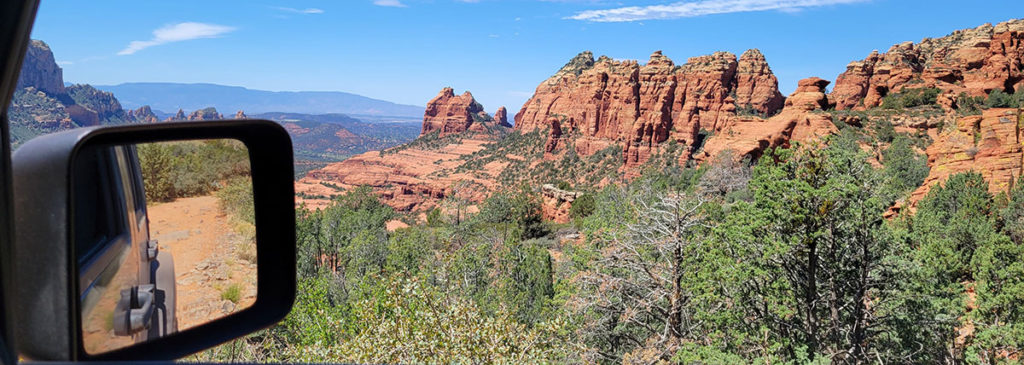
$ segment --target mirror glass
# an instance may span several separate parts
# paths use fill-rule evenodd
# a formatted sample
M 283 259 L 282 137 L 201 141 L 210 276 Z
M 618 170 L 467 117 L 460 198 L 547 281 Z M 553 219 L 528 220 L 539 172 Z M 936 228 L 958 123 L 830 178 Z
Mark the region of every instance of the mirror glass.
M 84 146 L 74 158 L 72 173 L 72 228 L 77 267 L 82 336 L 85 349 L 90 354 L 102 353 L 161 337 L 221 318 L 250 306 L 255 302 L 257 290 L 256 251 L 252 186 L 248 151 L 242 142 L 234 140 L 194 140 L 126 145 Z

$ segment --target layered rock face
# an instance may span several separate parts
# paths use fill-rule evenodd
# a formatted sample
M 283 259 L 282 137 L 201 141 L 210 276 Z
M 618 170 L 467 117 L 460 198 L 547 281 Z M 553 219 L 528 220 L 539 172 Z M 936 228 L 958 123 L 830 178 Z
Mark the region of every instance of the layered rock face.
M 474 99 L 471 93 L 467 91 L 461 95 L 456 96 L 453 89 L 446 87 L 434 98 L 428 102 L 425 111 L 423 124 L 421 132 L 421 136 L 438 131 L 440 137 L 464 132 L 468 130 L 476 123 L 494 122 L 492 118 L 485 112 L 483 106 Z
M 589 155 L 615 142 L 622 146 L 627 166 L 636 166 L 644 162 L 657 151 L 658 145 L 671 139 L 686 145 L 695 145 L 701 138 L 700 131 L 717 131 L 736 115 L 737 105 L 757 113 L 774 114 L 782 107 L 783 99 L 778 91 L 776 79 L 759 51 L 750 49 L 738 59 L 731 53 L 721 52 L 689 59 L 687 63 L 678 67 L 659 51 L 654 52 L 647 63 L 641 67 L 636 61 L 616 61 L 603 56 L 595 61 L 590 51 L 581 53 L 538 87 L 534 95 L 515 116 L 515 129 L 523 131 L 552 127 L 553 121 L 560 124 L 559 134 L 577 134 L 576 151 L 582 155 Z
M 917 44 L 907 42 L 893 46 L 888 52 L 880 54 L 876 50 L 863 60 L 850 63 L 845 72 L 838 76 L 832 95 L 838 109 L 864 109 L 879 106 L 884 96 L 908 88 L 936 87 L 944 91 L 938 102 L 949 109 L 959 94 L 964 93 L 973 96 L 982 96 L 995 89 L 1001 89 L 1011 92 L 1024 86 L 1024 20 L 1012 20 L 994 26 L 987 24 L 974 29 L 956 31 L 945 37 L 923 40 Z
M 777 147 L 789 147 L 791 141 L 811 141 L 837 132 L 831 116 L 823 111 L 831 105 L 824 91 L 829 81 L 813 77 L 799 81 L 797 90 L 785 100 L 785 108 L 776 115 L 767 119 L 752 117 L 738 117 L 728 120 L 722 128 L 706 142 L 699 153 L 696 153 L 691 157 L 699 161 L 706 161 L 723 153 L 728 153 L 733 157 L 748 157 L 752 159 L 758 159 L 766 149 Z
M 989 184 L 989 191 L 993 193 L 1005 192 L 1014 184 L 1024 169 L 1024 148 L 1022 144 L 1024 136 L 1019 126 L 1024 123 L 1024 111 L 1016 109 L 1003 109 L 988 109 L 980 116 L 969 116 L 958 119 L 956 129 L 949 129 L 940 135 L 926 150 L 931 171 L 922 186 L 913 192 L 910 200 L 912 205 L 926 196 L 931 187 L 945 180 L 952 175 L 969 171 L 981 173 Z
M 61 94 L 65 93 L 62 74 L 62 70 L 56 63 L 52 52 L 48 45 L 42 41 L 38 40 L 31 40 L 30 46 L 28 46 L 17 85 L 17 88 L 35 87 L 36 89 L 52 95 Z

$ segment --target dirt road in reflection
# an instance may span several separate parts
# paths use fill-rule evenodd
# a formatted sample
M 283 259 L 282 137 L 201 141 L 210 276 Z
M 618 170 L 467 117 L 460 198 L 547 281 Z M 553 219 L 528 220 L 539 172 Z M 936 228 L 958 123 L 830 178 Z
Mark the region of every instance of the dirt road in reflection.
M 256 263 L 240 251 L 245 238 L 233 231 L 227 216 L 219 206 L 215 195 L 179 199 L 172 202 L 149 206 L 150 235 L 159 241 L 160 249 L 173 254 L 177 287 L 177 299 L 176 314 L 178 322 L 178 330 L 182 330 L 220 318 L 249 306 L 256 300 Z

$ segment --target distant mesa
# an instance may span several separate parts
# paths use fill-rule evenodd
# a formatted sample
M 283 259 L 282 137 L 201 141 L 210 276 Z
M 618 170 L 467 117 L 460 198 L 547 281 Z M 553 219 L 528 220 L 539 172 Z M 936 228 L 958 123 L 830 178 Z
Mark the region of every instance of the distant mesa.
M 222 110 L 243 110 L 250 114 L 257 114 L 269 112 L 284 112 L 314 114 L 342 113 L 350 115 L 369 116 L 388 116 L 406 118 L 420 118 L 423 113 L 423 107 L 395 103 L 350 93 L 327 91 L 285 91 L 279 92 L 248 89 L 243 87 L 201 83 L 196 84 L 141 82 L 113 85 L 98 85 L 97 88 L 112 92 L 117 95 L 124 105 L 134 108 L 143 105 L 148 105 L 157 110 L 173 111 L 179 109 L 194 110 L 213 105 Z

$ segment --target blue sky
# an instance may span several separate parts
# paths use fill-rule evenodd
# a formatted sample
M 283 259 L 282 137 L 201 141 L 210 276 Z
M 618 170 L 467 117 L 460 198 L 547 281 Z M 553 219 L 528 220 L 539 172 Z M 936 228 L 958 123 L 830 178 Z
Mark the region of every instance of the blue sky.
M 344 91 L 406 104 L 423 105 L 445 86 L 471 91 L 489 112 L 504 104 L 515 114 L 539 84 L 580 51 L 587 50 L 619 59 L 638 59 L 644 63 L 653 51 L 662 50 L 679 65 L 690 57 L 722 50 L 739 54 L 749 48 L 760 48 L 780 81 L 780 89 L 787 95 L 801 78 L 813 76 L 834 80 L 850 61 L 864 58 L 873 49 L 884 51 L 892 44 L 946 35 L 953 30 L 1024 17 L 1024 0 L 969 1 L 853 0 L 707 0 L 676 1 L 532 0 L 473 0 L 197 1 L 118 1 L 42 0 L 32 37 L 50 44 L 68 82 L 99 84 L 130 82 L 205 82 L 276 91 Z

